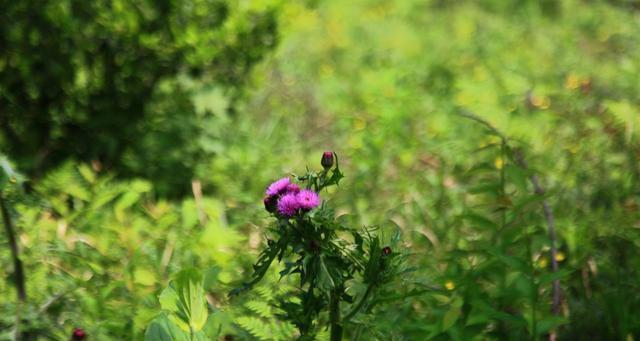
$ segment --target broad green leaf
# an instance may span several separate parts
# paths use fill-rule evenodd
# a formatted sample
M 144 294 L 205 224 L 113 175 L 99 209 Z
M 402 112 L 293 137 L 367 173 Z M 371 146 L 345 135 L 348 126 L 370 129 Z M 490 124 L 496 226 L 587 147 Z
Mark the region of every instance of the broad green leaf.
M 173 323 L 167 316 L 167 315 L 163 313 L 154 319 L 149 326 L 146 331 L 145 336 L 145 341 L 191 341 L 189 335 L 184 331 Z
M 190 337 L 189 333 L 184 331 L 172 322 L 170 318 L 164 313 L 162 313 L 151 322 L 145 333 L 145 341 L 205 341 L 209 340 L 203 331 L 195 332 Z
M 156 279 L 155 275 L 152 271 L 145 269 L 139 268 L 134 271 L 134 282 L 147 286 L 150 286 L 156 283 Z
M 200 331 L 204 326 L 206 322 L 208 314 L 202 277 L 195 268 L 181 271 L 163 292 L 160 297 L 160 302 L 163 310 L 170 312 L 169 319 L 185 331 Z
M 452 327 L 456 322 L 460 316 L 461 314 L 461 309 L 458 307 L 452 306 L 445 314 L 443 318 L 442 325 L 442 330 L 445 331 Z

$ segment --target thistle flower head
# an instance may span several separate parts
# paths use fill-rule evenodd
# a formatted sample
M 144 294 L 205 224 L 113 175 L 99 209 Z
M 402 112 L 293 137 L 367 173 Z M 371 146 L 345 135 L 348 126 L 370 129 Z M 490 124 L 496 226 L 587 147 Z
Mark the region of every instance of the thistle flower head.
M 319 205 L 319 198 L 318 194 L 310 190 L 305 189 L 300 191 L 296 196 L 296 197 L 301 208 L 305 210 L 311 210 Z
M 280 197 L 277 204 L 277 210 L 279 214 L 285 217 L 290 217 L 294 216 L 301 207 L 297 197 L 297 194 L 293 193 L 288 193 Z
M 278 180 L 269 185 L 269 186 L 266 191 L 266 195 L 269 196 L 275 196 L 284 193 L 287 189 L 287 188 L 290 184 L 290 179 L 287 177 Z
M 290 183 L 286 188 L 286 193 L 292 193 L 296 194 L 300 192 L 301 189 L 300 188 L 297 184 L 293 183 Z

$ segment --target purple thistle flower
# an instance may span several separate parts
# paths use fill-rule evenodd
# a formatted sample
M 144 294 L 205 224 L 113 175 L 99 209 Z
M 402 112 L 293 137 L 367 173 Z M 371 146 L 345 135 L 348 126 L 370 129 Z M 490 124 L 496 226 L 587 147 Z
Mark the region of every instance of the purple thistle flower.
M 287 193 L 281 197 L 278 201 L 277 208 L 279 214 L 285 217 L 290 217 L 294 216 L 301 207 L 296 194 L 292 193 Z
M 286 193 L 292 193 L 296 194 L 300 192 L 301 189 L 300 188 L 297 184 L 293 183 L 290 183 L 286 188 Z
M 319 198 L 318 194 L 310 190 L 305 189 L 300 191 L 296 196 L 298 202 L 301 208 L 305 210 L 311 210 L 319 205 Z
M 274 182 L 267 188 L 266 193 L 267 196 L 275 196 L 281 194 L 287 190 L 287 188 L 290 184 L 290 180 L 287 176 Z

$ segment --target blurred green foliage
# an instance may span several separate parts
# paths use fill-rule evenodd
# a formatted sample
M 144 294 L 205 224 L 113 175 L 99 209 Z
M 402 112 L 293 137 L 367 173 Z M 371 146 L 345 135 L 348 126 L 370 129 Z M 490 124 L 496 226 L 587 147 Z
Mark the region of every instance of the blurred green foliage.
M 294 327 L 280 321 L 277 303 L 291 289 L 290 283 L 277 281 L 277 268 L 268 274 L 254 294 L 230 300 L 226 295 L 233 285 L 247 277 L 262 245 L 267 216 L 260 205 L 265 185 L 282 174 L 318 163 L 322 150 L 337 150 L 346 176 L 338 193 L 323 196 L 356 227 L 381 222 L 381 231 L 401 230 L 416 273 L 396 286 L 397 299 L 375 305 L 347 331 L 353 340 L 492 339 L 539 339 L 554 330 L 560 339 L 639 340 L 640 336 L 640 99 L 640 14 L 637 1 L 569 0 L 557 1 L 323 0 L 302 2 L 62 2 L 2 2 L 0 45 L 0 120 L 3 126 L 1 148 L 30 181 L 25 192 L 14 181 L 0 181 L 16 227 L 27 280 L 27 306 L 17 307 L 8 239 L 0 239 L 0 339 L 10 339 L 20 310 L 20 328 L 53 340 L 66 339 L 74 327 L 81 326 L 96 340 L 140 340 L 161 307 L 158 297 L 174 273 L 191 266 L 203 272 L 209 314 L 204 333 L 241 339 L 286 340 L 294 337 Z M 527 179 L 532 174 L 539 176 L 554 214 L 560 251 L 558 274 L 550 273 L 549 240 L 540 201 Z M 519 168 L 497 138 L 480 125 L 457 114 L 471 110 L 509 137 L 510 148 L 524 151 L 530 170 Z M 560 278 L 562 293 L 561 316 L 551 315 L 551 280 Z
M 194 82 L 217 88 L 224 93 L 229 103 L 223 110 L 232 111 L 235 100 L 242 94 L 240 86 L 245 83 L 250 70 L 276 43 L 276 24 L 273 11 L 248 9 L 237 3 L 221 0 L 175 1 L 86 1 L 61 0 L 57 1 L 5 1 L 1 2 L 0 47 L 0 122 L 3 144 L 14 160 L 30 174 L 39 175 L 69 159 L 93 163 L 126 176 L 143 176 L 161 184 L 157 189 L 160 194 L 179 195 L 184 193 L 194 172 L 196 160 L 207 155 L 199 143 L 203 133 L 200 126 L 203 114 L 197 114 L 189 94 Z

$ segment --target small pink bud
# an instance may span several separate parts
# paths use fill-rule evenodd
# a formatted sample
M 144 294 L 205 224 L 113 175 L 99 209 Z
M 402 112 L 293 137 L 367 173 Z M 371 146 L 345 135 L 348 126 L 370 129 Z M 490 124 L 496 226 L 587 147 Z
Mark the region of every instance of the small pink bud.
M 80 341 L 85 340 L 87 335 L 85 331 L 83 329 L 79 328 L 75 328 L 73 331 L 72 336 L 72 341 Z
M 323 168 L 327 170 L 331 168 L 333 166 L 334 162 L 334 153 L 330 151 L 327 151 L 323 153 L 321 160 L 321 164 Z
M 276 211 L 277 207 L 277 197 L 275 196 L 266 196 L 263 200 L 264 206 L 267 211 L 271 213 L 273 213 Z

